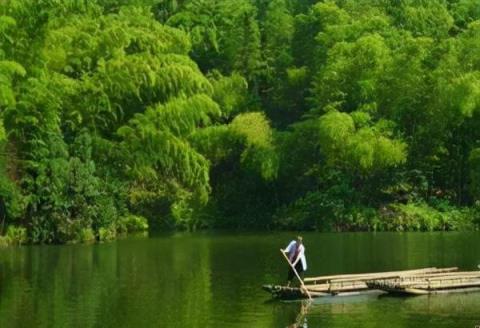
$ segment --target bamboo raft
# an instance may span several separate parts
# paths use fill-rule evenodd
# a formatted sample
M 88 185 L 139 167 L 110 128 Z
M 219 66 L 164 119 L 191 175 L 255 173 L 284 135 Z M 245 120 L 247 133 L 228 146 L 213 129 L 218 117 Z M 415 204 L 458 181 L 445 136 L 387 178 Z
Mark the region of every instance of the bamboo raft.
M 303 280 L 305 288 L 312 297 L 333 296 L 340 296 L 370 294 L 391 293 L 407 295 L 419 295 L 439 293 L 462 292 L 466 292 L 480 290 L 480 271 L 460 272 L 457 267 L 445 268 L 439 268 L 434 267 L 421 269 L 398 271 L 372 273 L 350 274 L 334 275 L 306 278 Z M 306 292 L 299 287 L 292 287 L 273 285 L 264 285 L 263 289 L 271 293 L 274 298 L 285 299 L 301 299 L 307 297 Z
M 368 281 L 366 283 L 369 288 L 374 289 L 379 289 L 391 293 L 405 295 L 415 295 L 440 294 L 458 292 L 465 292 L 480 291 L 480 271 L 472 272 L 457 272 L 459 271 L 446 274 L 423 275 L 416 277 L 406 277 L 391 279 L 384 279 Z

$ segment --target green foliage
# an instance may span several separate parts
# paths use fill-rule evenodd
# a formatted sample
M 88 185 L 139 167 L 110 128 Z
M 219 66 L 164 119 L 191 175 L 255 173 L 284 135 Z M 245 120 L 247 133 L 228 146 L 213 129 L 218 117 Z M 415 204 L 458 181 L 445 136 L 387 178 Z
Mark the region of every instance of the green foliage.
M 227 125 L 220 125 L 216 126 L 213 126 L 196 131 L 191 137 L 194 147 L 210 161 L 214 165 L 216 165 L 223 161 L 233 157 L 241 150 L 243 144 L 241 138 L 233 132 L 231 128 Z
M 99 241 L 104 242 L 110 241 L 115 239 L 117 235 L 116 227 L 113 225 L 109 226 L 100 228 L 98 232 L 98 237 Z
M 163 105 L 148 109 L 142 114 L 138 114 L 125 126 L 119 129 L 118 133 L 123 139 L 122 145 L 127 153 L 131 154 L 132 173 L 140 179 L 153 179 L 157 181 L 162 178 L 173 179 L 193 191 L 198 193 L 199 198 L 206 199 L 208 192 L 208 175 L 209 165 L 206 159 L 192 148 L 190 144 L 183 138 L 191 134 L 199 126 L 209 125 L 211 118 L 220 115 L 218 105 L 205 95 L 198 95 L 188 99 L 174 99 Z
M 480 19 L 480 9 L 477 4 L 474 0 L 460 0 L 453 4 L 452 9 L 452 15 L 455 20 L 455 24 L 461 28 L 465 28 L 467 24 L 468 24 L 476 20 Z
M 265 180 L 270 180 L 276 177 L 278 166 L 278 159 L 273 142 L 272 132 L 269 123 L 263 114 L 253 112 L 238 115 L 230 124 L 230 128 L 234 134 L 241 136 L 245 143 L 246 147 L 241 156 L 241 162 L 259 173 Z
M 464 230 L 468 230 L 472 229 L 472 224 L 470 216 L 470 211 L 463 209 L 457 209 L 450 206 L 440 210 L 432 207 L 424 203 L 411 203 L 407 204 L 394 204 L 382 215 L 382 221 L 383 229 L 387 230 L 408 231 L 433 231 Z
M 16 74 L 17 75 L 24 76 L 26 73 L 24 68 L 19 64 L 13 61 L 0 60 L 0 108 L 14 106 L 16 101 L 14 93 L 12 87 L 12 80 Z
M 319 119 L 319 142 L 324 151 L 331 154 L 340 153 L 345 146 L 348 140 L 353 134 L 355 131 L 354 121 L 349 114 L 333 111 L 328 113 Z
M 254 89 L 256 87 L 262 64 L 259 25 L 256 19 L 257 11 L 256 7 L 248 0 L 231 1 L 227 0 L 216 1 L 204 0 L 187 1 L 180 11 L 168 19 L 166 23 L 171 26 L 177 27 L 188 32 L 192 40 L 193 47 L 192 56 L 201 66 L 209 70 L 216 69 L 226 74 L 230 74 L 235 70 L 241 72 Z
M 324 67 L 320 70 L 315 82 L 313 91 L 315 98 L 315 104 L 319 109 L 323 109 L 330 104 L 335 104 L 336 108 L 340 105 L 342 109 L 352 111 L 356 109 L 353 105 L 358 107 L 375 101 L 377 91 L 379 88 L 381 79 L 386 68 L 390 64 L 391 56 L 390 51 L 383 37 L 377 34 L 373 34 L 361 37 L 353 42 L 339 42 L 334 44 L 327 54 L 328 58 Z
M 110 208 L 114 205 L 103 202 L 110 197 L 104 193 L 100 180 L 95 174 L 95 165 L 91 158 L 91 141 L 87 135 L 81 135 L 73 142 L 70 157 L 64 143 L 56 137 L 48 139 L 44 147 L 37 147 L 36 152 L 31 152 L 35 161 L 29 169 L 36 174 L 23 177 L 23 182 L 25 190 L 30 193 L 28 200 L 29 206 L 32 210 L 31 223 L 31 237 L 33 242 L 66 242 L 70 240 L 81 240 L 85 230 L 92 227 L 97 229 L 104 224 L 112 221 Z
M 5 247 L 9 246 L 9 238 L 5 236 L 0 236 L 0 249 Z
M 263 50 L 268 71 L 268 82 L 274 85 L 278 82 L 278 75 L 285 75 L 285 69 L 291 66 L 293 59 L 291 52 L 291 44 L 294 31 L 294 18 L 289 7 L 287 0 L 272 0 L 268 5 L 264 24 L 265 46 Z
M 471 183 L 470 186 L 472 195 L 477 202 L 480 198 L 480 149 L 478 148 L 472 150 L 469 157 L 470 171 L 470 179 Z
M 82 243 L 86 243 L 95 241 L 95 236 L 94 231 L 90 228 L 84 228 L 83 230 L 82 228 L 74 240 Z
M 397 24 L 401 24 L 406 29 L 412 32 L 413 35 L 418 36 L 423 36 L 446 37 L 453 26 L 454 21 L 447 8 L 444 1 L 407 1 L 402 5 L 396 18 L 397 20 Z
M 26 228 L 22 227 L 12 226 L 12 225 L 7 227 L 6 237 L 9 243 L 13 245 L 19 245 L 24 244 L 28 241 Z
M 230 76 L 222 76 L 217 70 L 211 73 L 210 81 L 214 90 L 212 98 L 220 107 L 224 118 L 228 118 L 242 111 L 246 101 L 248 84 L 244 78 L 239 74 L 235 73 Z
M 480 77 L 480 10 L 475 0 L 401 0 L 252 1 L 248 0 L 89 0 L 12 0 L 0 3 L 0 184 L 1 226 L 24 226 L 29 240 L 36 243 L 59 243 L 114 239 L 120 232 L 147 228 L 168 228 L 239 227 L 335 230 L 456 230 L 478 226 L 479 171 Z
M 275 216 L 276 224 L 285 229 L 292 229 L 299 228 L 308 230 L 312 229 L 322 231 L 428 231 L 454 231 L 475 229 L 471 217 L 474 213 L 468 209 L 459 209 L 448 205 L 439 209 L 430 206 L 424 203 L 393 204 L 378 210 L 362 206 L 350 206 L 338 198 L 334 198 L 327 193 L 310 193 L 290 205 L 279 210 Z
M 0 202 L 4 202 L 5 208 L 5 213 L 0 214 L 0 221 L 5 220 L 11 222 L 20 217 L 23 213 L 25 205 L 25 198 L 22 196 L 20 187 L 11 179 L 11 170 L 10 166 L 12 166 L 15 159 L 8 151 L 6 133 L 0 115 Z
M 391 139 L 387 136 L 391 133 L 388 128 L 389 123 L 382 121 L 371 127 L 365 127 L 355 130 L 354 119 L 349 114 L 332 111 L 319 118 L 319 144 L 330 163 L 340 166 L 344 163 L 352 168 L 367 172 L 398 165 L 406 161 L 406 144 L 400 140 Z M 358 120 L 360 115 L 356 115 L 357 122 Z
M 233 132 L 238 134 L 244 137 L 248 146 L 257 146 L 262 147 L 269 145 L 272 141 L 272 133 L 267 120 L 265 116 L 261 113 L 246 113 L 236 117 L 232 122 L 230 126 Z
M 311 229 L 327 231 L 334 230 L 338 217 L 343 210 L 345 205 L 341 198 L 331 198 L 326 194 L 315 192 L 311 192 L 298 199 L 291 205 L 280 210 L 276 215 L 276 220 L 278 225 L 283 226 L 288 229 L 296 228 L 305 229 Z
M 140 232 L 148 230 L 149 226 L 146 218 L 136 215 L 130 215 L 132 214 L 122 217 L 118 220 L 118 224 L 117 231 L 122 232 Z

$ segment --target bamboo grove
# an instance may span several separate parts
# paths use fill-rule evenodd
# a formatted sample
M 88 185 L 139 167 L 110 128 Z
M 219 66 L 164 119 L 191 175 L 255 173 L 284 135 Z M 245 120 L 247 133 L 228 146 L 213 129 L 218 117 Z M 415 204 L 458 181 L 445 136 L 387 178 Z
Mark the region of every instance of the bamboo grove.
M 5 0 L 0 2 L 0 231 L 10 242 L 57 243 L 110 239 L 126 231 L 161 228 L 166 229 L 240 228 L 245 229 L 312 229 L 324 231 L 371 230 L 442 230 L 477 229 L 480 221 L 480 8 L 475 0 Z

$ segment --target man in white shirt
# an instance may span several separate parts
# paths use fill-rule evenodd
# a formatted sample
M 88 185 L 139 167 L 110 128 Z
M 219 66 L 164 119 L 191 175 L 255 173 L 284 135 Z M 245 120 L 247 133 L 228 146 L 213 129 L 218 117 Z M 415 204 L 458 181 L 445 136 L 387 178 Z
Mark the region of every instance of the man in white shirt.
M 307 266 L 305 254 L 305 248 L 303 244 L 303 238 L 299 235 L 296 240 L 292 240 L 287 247 L 283 250 L 287 255 L 290 262 L 293 266 L 301 278 L 303 279 L 303 272 L 307 270 Z M 291 282 L 295 276 L 294 272 L 293 272 L 292 268 L 289 268 L 288 276 L 287 281 L 287 286 L 290 286 Z

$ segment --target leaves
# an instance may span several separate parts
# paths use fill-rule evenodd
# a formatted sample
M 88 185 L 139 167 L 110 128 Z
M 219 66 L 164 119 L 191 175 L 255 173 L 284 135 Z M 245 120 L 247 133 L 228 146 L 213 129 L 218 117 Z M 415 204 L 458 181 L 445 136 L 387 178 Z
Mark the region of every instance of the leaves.
M 380 123 L 375 126 L 366 126 L 356 129 L 354 121 L 350 115 L 333 111 L 322 116 L 318 121 L 319 134 L 318 141 L 322 151 L 326 156 L 331 165 L 341 166 L 346 165 L 352 169 L 359 169 L 364 172 L 369 172 L 401 164 L 406 161 L 406 145 L 403 141 L 392 139 L 388 137 L 388 131 L 382 131 Z
M 16 75 L 23 76 L 26 74 L 25 69 L 19 64 L 13 61 L 0 60 L 0 108 L 4 106 L 9 107 L 14 106 L 16 102 L 12 84 L 12 80 Z
M 273 142 L 273 136 L 269 123 L 263 114 L 253 112 L 238 115 L 232 122 L 230 126 L 231 131 L 244 139 L 246 147 L 241 156 L 241 160 L 246 166 L 251 168 L 255 171 L 259 172 L 264 179 L 270 180 L 276 177 L 278 168 L 278 157 Z
M 29 239 L 40 242 L 113 238 L 122 225 L 118 218 L 138 214 L 146 217 L 151 225 L 188 227 L 219 226 L 291 227 L 294 222 L 305 228 L 362 229 L 381 226 L 377 210 L 392 202 L 416 200 L 411 221 L 420 221 L 429 212 L 417 209 L 441 204 L 470 205 L 477 197 L 476 167 L 480 116 L 480 29 L 478 5 L 475 1 L 408 0 L 396 1 L 360 0 L 293 1 L 205 0 L 168 1 L 146 0 L 44 0 L 11 0 L 0 5 L 0 150 L 6 154 L 0 160 L 1 192 L 13 214 L 8 223 L 20 217 L 28 228 Z M 401 216 L 412 209 L 402 209 L 396 212 Z

